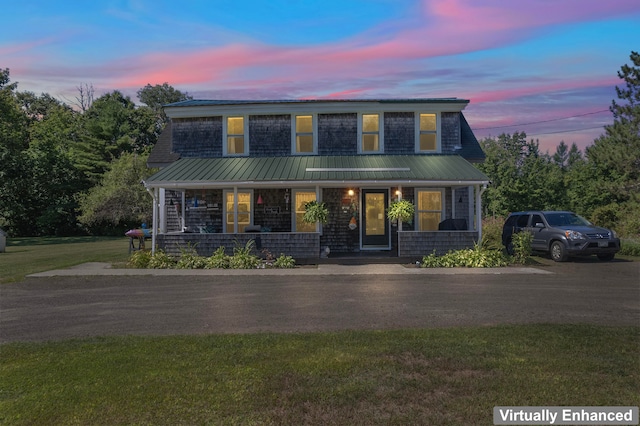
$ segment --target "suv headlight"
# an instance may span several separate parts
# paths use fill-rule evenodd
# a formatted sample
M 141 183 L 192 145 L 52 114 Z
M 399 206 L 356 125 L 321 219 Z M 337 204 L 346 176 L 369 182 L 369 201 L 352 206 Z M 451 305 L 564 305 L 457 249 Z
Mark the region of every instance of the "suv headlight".
M 572 240 L 585 239 L 584 235 L 581 233 L 576 231 L 570 230 L 565 231 L 565 233 L 566 239 Z

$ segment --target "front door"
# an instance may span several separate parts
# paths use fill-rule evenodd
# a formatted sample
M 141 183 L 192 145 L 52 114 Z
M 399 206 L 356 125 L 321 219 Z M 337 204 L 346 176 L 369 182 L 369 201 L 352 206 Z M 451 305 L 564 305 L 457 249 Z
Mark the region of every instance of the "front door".
M 362 248 L 369 248 L 390 249 L 389 222 L 386 216 L 386 210 L 389 199 L 388 190 L 362 189 L 362 224 L 361 229 L 362 235 Z

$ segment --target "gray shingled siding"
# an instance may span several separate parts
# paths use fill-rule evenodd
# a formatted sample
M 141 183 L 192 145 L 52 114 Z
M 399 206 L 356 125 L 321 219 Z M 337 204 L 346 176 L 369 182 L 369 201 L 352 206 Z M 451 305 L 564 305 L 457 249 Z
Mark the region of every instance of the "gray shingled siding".
M 415 114 L 411 112 L 384 112 L 384 151 L 388 154 L 415 154 Z
M 277 189 L 260 189 L 254 191 L 254 213 L 253 224 L 261 227 L 270 229 L 273 232 L 290 232 L 292 228 L 291 191 L 283 188 Z M 261 197 L 263 204 L 258 205 L 258 197 Z M 286 202 L 286 195 L 289 194 L 289 203 Z
M 216 117 L 188 118 L 176 119 L 172 119 L 172 152 L 179 154 L 184 158 L 190 157 L 209 158 L 222 157 L 222 118 L 218 116 Z
M 443 255 L 448 251 L 469 248 L 473 248 L 478 238 L 477 232 L 473 231 L 433 231 L 429 232 L 411 231 L 404 231 L 398 233 L 399 248 L 398 253 L 398 257 L 420 257 L 433 253 L 434 251 L 439 255 Z
M 184 158 L 189 157 L 211 158 L 222 156 L 222 116 L 211 117 L 172 119 L 173 146 L 171 150 Z M 262 157 L 291 155 L 291 116 L 287 114 L 281 115 L 249 115 L 249 155 Z M 318 114 L 318 155 L 352 155 L 358 153 L 357 125 L 358 116 L 354 113 L 343 114 Z M 410 112 L 384 112 L 384 138 L 385 154 L 413 154 L 415 150 L 415 115 Z M 441 117 L 441 140 L 443 153 L 456 153 L 455 147 L 461 145 L 460 112 L 442 112 Z
M 460 121 L 460 113 L 456 112 L 443 112 L 441 115 L 441 137 L 442 153 L 456 153 L 455 146 L 461 146 Z
M 199 256 L 211 256 L 220 246 L 224 247 L 226 255 L 232 255 L 235 246 L 244 247 L 249 240 L 255 240 L 255 248 L 253 254 L 264 258 L 266 253 L 262 250 L 267 250 L 277 258 L 281 254 L 291 256 L 295 259 L 301 259 L 318 258 L 320 253 L 319 233 L 255 233 L 233 234 L 203 234 L 175 233 L 173 234 L 161 234 L 157 236 L 158 245 L 168 254 L 175 256 L 181 256 L 181 250 L 194 246 Z
M 348 113 L 344 114 L 318 114 L 318 155 L 353 155 L 358 153 L 357 126 L 357 114 L 353 113 Z
M 291 115 L 253 115 L 249 117 L 249 151 L 251 156 L 262 157 L 275 157 L 291 155 L 291 130 Z
M 322 191 L 322 200 L 326 205 L 329 210 L 329 219 L 327 224 L 323 225 L 322 230 L 322 235 L 320 239 L 320 244 L 323 248 L 328 246 L 333 253 L 347 253 L 360 251 L 360 244 L 359 239 L 360 225 L 358 217 L 358 227 L 354 230 L 349 229 L 349 223 L 353 214 L 349 208 L 343 208 L 343 201 L 351 198 L 348 194 L 348 188 L 324 188 Z M 357 188 L 353 188 L 355 192 L 353 199 L 357 202 L 360 196 Z

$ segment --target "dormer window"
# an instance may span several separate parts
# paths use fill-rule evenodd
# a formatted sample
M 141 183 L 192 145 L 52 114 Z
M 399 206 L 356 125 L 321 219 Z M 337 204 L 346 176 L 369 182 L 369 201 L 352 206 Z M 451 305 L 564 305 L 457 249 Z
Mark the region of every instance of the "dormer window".
M 224 131 L 225 137 L 224 154 L 229 156 L 248 155 L 247 123 L 247 119 L 243 116 L 228 116 L 224 121 Z
M 377 153 L 383 151 L 383 135 L 381 122 L 382 118 L 382 114 L 376 113 L 369 114 L 369 113 L 360 114 L 360 119 L 358 123 L 359 127 L 360 144 L 359 149 L 361 153 Z
M 416 122 L 417 126 L 416 133 L 417 137 L 416 146 L 416 152 L 439 152 L 437 115 L 434 113 L 418 113 Z
M 317 121 L 315 115 L 294 115 L 292 121 L 293 121 L 292 126 L 292 152 L 295 154 L 313 154 L 317 152 L 317 131 L 316 133 Z

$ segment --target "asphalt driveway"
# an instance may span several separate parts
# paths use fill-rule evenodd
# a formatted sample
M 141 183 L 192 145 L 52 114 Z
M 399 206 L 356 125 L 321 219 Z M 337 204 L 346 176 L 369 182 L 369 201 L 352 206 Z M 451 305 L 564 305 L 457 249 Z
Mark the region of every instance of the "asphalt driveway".
M 108 335 L 152 335 L 271 332 L 310 332 L 352 329 L 389 329 L 536 323 L 572 323 L 610 325 L 640 325 L 640 263 L 623 261 L 605 263 L 589 260 L 547 265 L 537 268 L 505 268 L 489 271 L 463 270 L 422 270 L 390 265 L 371 267 L 325 266 L 292 272 L 245 271 L 234 274 L 197 271 L 188 275 L 169 272 L 152 275 L 130 275 L 113 270 L 100 272 L 81 270 L 66 274 L 41 274 L 21 282 L 0 286 L 0 342 L 53 340 Z

